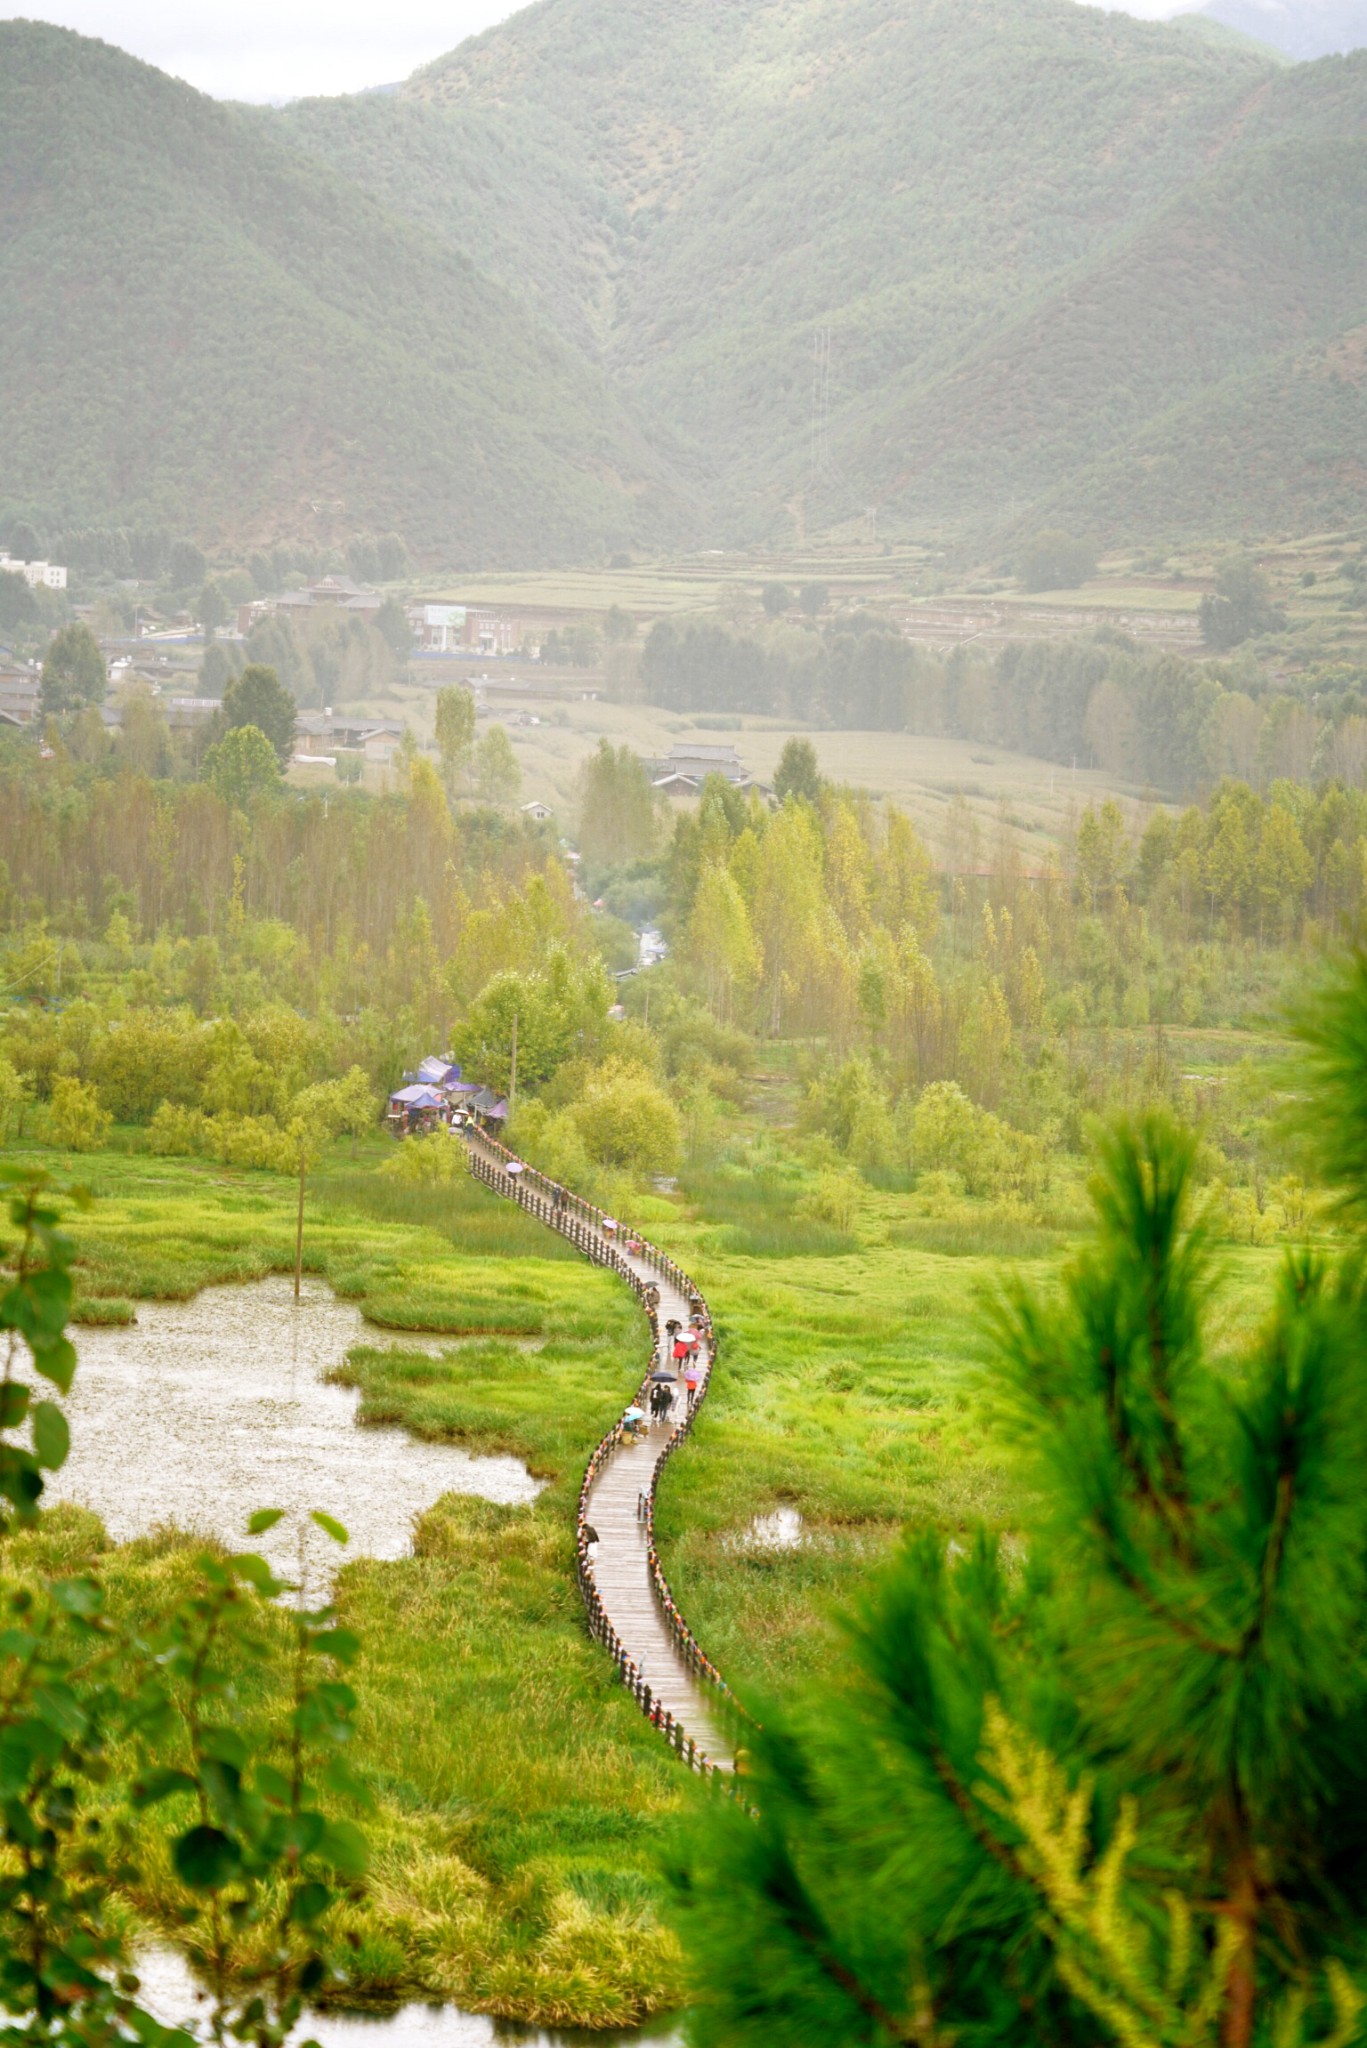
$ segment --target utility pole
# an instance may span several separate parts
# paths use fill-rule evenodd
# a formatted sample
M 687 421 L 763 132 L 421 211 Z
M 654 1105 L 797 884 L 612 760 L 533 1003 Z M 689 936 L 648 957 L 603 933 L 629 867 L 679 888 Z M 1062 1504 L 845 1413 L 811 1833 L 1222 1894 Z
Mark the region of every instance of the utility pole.
M 514 1009 L 512 1021 L 510 1079 L 509 1100 L 509 1119 L 510 1123 L 515 1112 L 517 1067 L 518 1013 Z
M 296 1303 L 301 1299 L 302 1254 L 305 1196 L 306 1152 L 304 1139 L 302 1133 L 300 1137 L 298 1202 L 297 1209 L 296 1251 L 294 1278 L 294 1296 Z

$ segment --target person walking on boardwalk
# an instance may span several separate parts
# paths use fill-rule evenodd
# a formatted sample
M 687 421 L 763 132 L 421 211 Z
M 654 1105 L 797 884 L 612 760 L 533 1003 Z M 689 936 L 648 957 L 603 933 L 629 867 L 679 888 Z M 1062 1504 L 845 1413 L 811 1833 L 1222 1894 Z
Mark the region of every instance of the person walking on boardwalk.
M 700 1367 L 695 1357 L 689 1357 L 684 1372 L 684 1382 L 687 1394 L 688 1412 L 692 1412 L 694 1406 L 700 1379 Z

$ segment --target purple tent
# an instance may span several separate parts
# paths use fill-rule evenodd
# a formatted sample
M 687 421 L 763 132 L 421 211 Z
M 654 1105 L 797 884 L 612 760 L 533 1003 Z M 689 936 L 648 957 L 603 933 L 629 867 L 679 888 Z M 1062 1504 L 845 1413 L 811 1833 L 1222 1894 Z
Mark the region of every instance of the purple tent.
M 430 1087 L 414 1084 L 397 1091 L 391 1098 L 391 1104 L 397 1103 L 412 1108 L 439 1108 L 443 1106 L 443 1097 L 438 1091 Z

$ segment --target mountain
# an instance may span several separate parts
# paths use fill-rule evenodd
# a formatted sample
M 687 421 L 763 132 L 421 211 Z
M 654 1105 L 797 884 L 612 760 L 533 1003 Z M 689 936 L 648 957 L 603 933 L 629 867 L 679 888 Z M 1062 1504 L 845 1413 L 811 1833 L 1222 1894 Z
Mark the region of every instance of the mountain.
M 1216 23 L 1155 23 L 1058 0 L 541 0 L 388 92 L 267 110 L 222 109 L 103 46 L 30 24 L 0 26 L 0 291 L 10 343 L 0 361 L 0 497 L 43 522 L 153 518 L 213 537 L 331 537 L 396 527 L 426 559 L 472 564 L 595 557 L 629 543 L 768 541 L 879 509 L 885 526 L 966 554 L 1003 550 L 1043 522 L 1143 544 L 1358 521 L 1367 466 L 1367 54 L 1298 65 Z
M 106 45 L 33 22 L 0 22 L 0 294 L 5 330 L 0 377 L 0 512 L 23 513 L 44 530 L 87 524 L 163 523 L 220 546 L 399 529 L 417 551 L 472 564 L 560 559 L 679 532 L 689 514 L 657 439 L 650 446 L 601 369 L 450 245 L 274 138 L 256 118 L 219 105 Z
M 782 533 L 799 498 L 811 524 L 844 519 L 872 504 L 919 535 L 996 546 L 1040 518 L 1083 520 L 1103 538 L 1143 538 L 1345 516 L 1363 455 L 1352 335 L 1367 318 L 1367 240 L 1361 236 L 1367 82 L 1360 61 L 1296 69 L 1231 26 L 1147 23 L 1058 0 L 628 0 L 544 0 L 417 74 L 383 105 L 317 101 L 282 117 L 291 137 L 519 291 L 685 449 L 722 535 Z M 1240 451 L 1277 451 L 1278 469 L 1261 474 Z
M 1266 43 L 1301 62 L 1367 47 L 1367 0 L 1210 0 L 1199 10 L 1203 16 Z

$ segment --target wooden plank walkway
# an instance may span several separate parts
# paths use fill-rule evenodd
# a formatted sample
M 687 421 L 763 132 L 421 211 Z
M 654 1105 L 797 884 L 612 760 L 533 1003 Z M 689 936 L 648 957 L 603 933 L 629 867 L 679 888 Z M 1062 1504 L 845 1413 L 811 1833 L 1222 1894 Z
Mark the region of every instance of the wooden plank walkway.
M 624 1677 L 655 1720 L 672 1724 L 671 1736 L 680 1750 L 713 1768 L 733 1769 L 731 1745 L 715 1707 L 716 1695 L 686 1658 L 662 1609 L 650 1562 L 650 1521 L 643 1509 L 687 1411 L 687 1395 L 681 1379 L 674 1389 L 671 1415 L 651 1422 L 641 1442 L 622 1441 L 595 1458 L 579 1515 L 596 1537 L 584 1553 L 590 1603 L 594 1592 L 628 1662 Z M 665 1326 L 671 1319 L 687 1325 L 691 1311 L 686 1278 L 659 1254 L 636 1257 L 602 1231 L 600 1212 L 526 1168 L 524 1174 L 508 1175 L 509 1156 L 500 1145 L 476 1132 L 467 1137 L 472 1171 L 496 1192 L 518 1202 L 539 1220 L 569 1236 L 583 1254 L 659 1291 L 656 1315 L 659 1353 L 648 1358 L 646 1375 L 669 1348 Z M 709 1339 L 700 1347 L 698 1403 L 704 1398 L 711 1378 L 716 1346 Z M 556 1193 L 566 1196 L 569 1208 L 551 1206 Z

